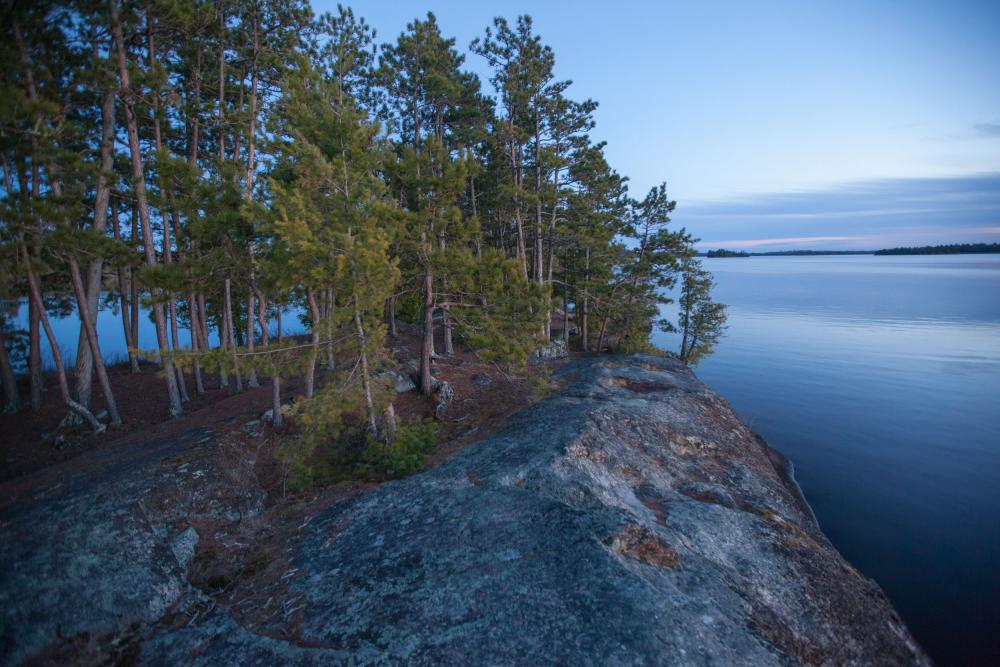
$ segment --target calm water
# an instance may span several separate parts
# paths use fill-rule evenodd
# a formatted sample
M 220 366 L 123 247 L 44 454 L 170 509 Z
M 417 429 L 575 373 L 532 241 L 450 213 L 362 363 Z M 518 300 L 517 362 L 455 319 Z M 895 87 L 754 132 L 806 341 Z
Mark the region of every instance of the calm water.
M 928 652 L 941 664 L 1000 664 L 1000 255 L 923 257 L 801 257 L 710 259 L 705 264 L 716 276 L 718 300 L 729 304 L 729 330 L 716 353 L 697 368 L 700 377 L 723 395 L 754 429 L 794 462 L 797 477 L 825 532 L 848 560 L 883 587 Z

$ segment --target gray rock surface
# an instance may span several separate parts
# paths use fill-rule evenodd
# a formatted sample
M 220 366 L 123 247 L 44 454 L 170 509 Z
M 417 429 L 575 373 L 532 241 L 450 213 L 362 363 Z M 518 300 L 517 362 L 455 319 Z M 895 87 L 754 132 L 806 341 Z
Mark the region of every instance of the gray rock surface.
M 85 633 L 92 636 L 121 634 L 133 626 L 157 622 L 173 607 L 199 594 L 187 582 L 185 569 L 194 551 L 197 534 L 191 529 L 176 529 L 202 517 L 216 517 L 237 507 L 246 514 L 260 509 L 261 497 L 234 498 L 225 494 L 232 485 L 219 483 L 235 466 L 220 466 L 215 448 L 205 446 L 215 437 L 210 430 L 197 429 L 176 437 L 154 440 L 126 450 L 95 450 L 82 457 L 71 470 L 46 479 L 42 487 L 9 501 L 13 483 L 4 484 L 0 514 L 0 665 L 16 665 L 47 647 Z
M 398 369 L 390 369 L 379 375 L 385 375 L 392 384 L 397 393 L 402 393 L 416 389 L 416 384 L 413 378 L 413 371 L 405 367 Z
M 109 473 L 42 501 L 0 511 L 0 642 L 5 664 L 13 664 L 66 634 L 143 623 L 140 663 L 165 665 L 322 664 L 925 664 L 927 660 L 879 588 L 847 564 L 820 532 L 786 470 L 785 461 L 743 425 L 728 406 L 679 362 L 648 356 L 594 358 L 567 364 L 556 375 L 567 387 L 512 417 L 505 430 L 460 452 L 439 467 L 329 507 L 310 521 L 296 554 L 287 596 L 303 603 L 291 641 L 256 635 L 184 582 L 185 538 L 164 529 L 166 515 L 202 511 L 203 503 L 150 513 L 137 494 L 154 461 Z M 187 624 L 153 622 L 169 608 L 203 605 Z
M 569 351 L 565 341 L 561 338 L 554 338 L 547 344 L 534 353 L 534 360 L 541 362 L 556 359 L 565 358 L 569 356 Z

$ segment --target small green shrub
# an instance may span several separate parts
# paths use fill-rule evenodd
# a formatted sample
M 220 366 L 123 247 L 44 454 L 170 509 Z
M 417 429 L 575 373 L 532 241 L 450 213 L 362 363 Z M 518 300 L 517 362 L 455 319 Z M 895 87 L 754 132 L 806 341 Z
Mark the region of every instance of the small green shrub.
M 355 472 L 358 477 L 371 480 L 395 479 L 408 476 L 417 472 L 425 467 L 427 455 L 433 452 L 438 425 L 432 420 L 399 428 L 393 440 L 388 443 L 369 438 Z

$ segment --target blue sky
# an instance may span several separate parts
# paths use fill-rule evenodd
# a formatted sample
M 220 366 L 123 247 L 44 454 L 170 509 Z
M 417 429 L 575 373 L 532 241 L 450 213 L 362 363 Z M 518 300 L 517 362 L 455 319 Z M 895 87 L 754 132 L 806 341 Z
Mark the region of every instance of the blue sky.
M 463 51 L 496 15 L 532 14 L 537 30 L 556 53 L 558 77 L 574 80 L 570 95 L 598 100 L 596 139 L 607 140 L 610 163 L 631 179 L 634 197 L 664 179 L 679 205 L 675 218 L 711 247 L 727 244 L 766 249 L 797 247 L 863 248 L 959 241 L 1000 241 L 1000 2 L 992 1 L 688 2 L 590 1 L 477 2 L 454 0 L 362 1 L 348 3 L 379 31 L 379 41 L 393 40 L 413 18 L 433 10 L 444 30 Z M 467 65 L 487 80 L 488 72 L 480 58 L 470 54 Z M 314 0 L 316 12 L 335 9 L 336 3 Z

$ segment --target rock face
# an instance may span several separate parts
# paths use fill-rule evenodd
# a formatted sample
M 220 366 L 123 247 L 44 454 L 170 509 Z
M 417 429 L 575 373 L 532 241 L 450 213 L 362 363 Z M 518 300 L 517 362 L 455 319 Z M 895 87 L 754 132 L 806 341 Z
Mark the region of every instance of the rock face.
M 218 606 L 186 626 L 147 631 L 138 659 L 147 664 L 601 664 L 927 664 L 925 657 L 879 588 L 847 564 L 821 533 L 786 470 L 786 462 L 740 422 L 728 405 L 678 362 L 649 356 L 595 358 L 567 364 L 556 374 L 567 383 L 562 392 L 513 416 L 504 431 L 464 450 L 439 467 L 328 508 L 310 522 L 297 553 L 289 595 L 304 602 L 293 642 L 254 635 Z M 27 591 L 27 576 L 70 579 L 78 586 L 91 586 L 120 562 L 83 527 L 75 548 L 31 540 L 31 549 L 86 552 L 90 557 L 51 556 L 48 568 L 35 565 L 3 578 L 5 607 Z M 159 590 L 157 601 L 122 608 L 123 622 L 150 623 L 163 605 L 185 594 L 177 575 L 196 535 L 164 535 L 158 543 L 150 530 L 148 543 L 163 571 L 136 590 L 137 597 Z M 76 594 L 65 586 L 2 618 L 4 654 L 25 657 L 53 638 L 56 623 L 43 620 Z M 131 528 L 126 507 L 107 519 L 112 534 L 147 535 Z M 39 560 L 47 557 L 3 546 L 5 570 L 11 557 Z M 54 565 L 65 560 L 83 574 L 59 574 Z M 50 531 L 20 523 L 21 532 Z M 11 528 L 3 523 L 3 545 Z

